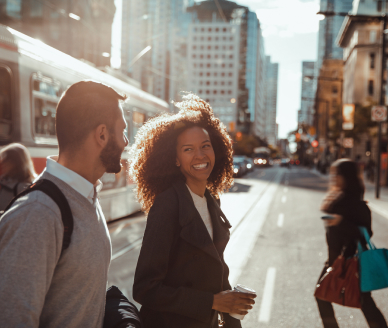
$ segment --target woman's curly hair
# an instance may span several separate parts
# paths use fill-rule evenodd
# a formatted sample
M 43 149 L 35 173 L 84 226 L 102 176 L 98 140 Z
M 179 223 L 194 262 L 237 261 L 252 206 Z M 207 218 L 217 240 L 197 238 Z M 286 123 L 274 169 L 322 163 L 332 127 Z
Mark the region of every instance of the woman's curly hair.
M 166 113 L 148 120 L 138 131 L 130 151 L 131 157 L 129 164 L 129 175 L 137 184 L 136 193 L 143 210 L 148 213 L 157 195 L 171 187 L 178 179 L 186 180 L 176 163 L 176 150 L 177 138 L 184 130 L 196 126 L 202 127 L 208 132 L 215 154 L 215 165 L 208 179 L 207 187 L 213 196 L 218 198 L 221 193 L 229 189 L 233 182 L 233 172 L 232 141 L 226 130 L 225 126 L 215 117 L 209 104 L 194 94 L 188 94 L 183 97 L 183 102 L 173 103 L 179 110 L 177 114 Z

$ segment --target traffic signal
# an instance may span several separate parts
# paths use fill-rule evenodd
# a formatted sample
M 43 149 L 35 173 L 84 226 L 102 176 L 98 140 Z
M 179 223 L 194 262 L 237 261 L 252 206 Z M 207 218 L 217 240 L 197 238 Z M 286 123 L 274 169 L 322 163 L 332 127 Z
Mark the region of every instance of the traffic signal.
M 237 141 L 241 141 L 242 139 L 242 132 L 237 132 L 236 135 L 236 139 Z
M 312 147 L 314 148 L 318 147 L 319 144 L 317 140 L 315 140 L 311 142 Z

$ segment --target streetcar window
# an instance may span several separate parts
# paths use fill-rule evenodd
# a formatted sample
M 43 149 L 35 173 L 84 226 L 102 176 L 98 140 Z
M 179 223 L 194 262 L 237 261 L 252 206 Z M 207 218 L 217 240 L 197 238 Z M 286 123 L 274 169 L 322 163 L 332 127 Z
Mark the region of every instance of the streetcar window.
M 11 77 L 9 72 L 4 68 L 0 68 L 0 137 L 8 137 L 11 132 L 11 113 L 12 115 L 11 106 Z
M 37 98 L 34 99 L 35 117 L 35 133 L 42 135 L 49 136 L 55 136 L 55 121 L 56 103 Z
M 34 76 L 32 83 L 33 104 L 34 126 L 36 135 L 47 137 L 54 137 L 56 133 L 55 128 L 55 121 L 56 107 L 59 100 L 60 94 L 60 84 L 57 82 L 49 78 L 38 76 Z

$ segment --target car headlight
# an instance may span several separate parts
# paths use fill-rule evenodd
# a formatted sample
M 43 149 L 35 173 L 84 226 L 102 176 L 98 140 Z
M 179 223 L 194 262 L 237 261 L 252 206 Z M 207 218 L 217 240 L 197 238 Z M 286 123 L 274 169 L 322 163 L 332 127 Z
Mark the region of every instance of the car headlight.
M 247 168 L 249 169 L 253 166 L 251 164 L 247 164 Z
M 258 162 L 260 164 L 264 161 L 261 159 L 259 159 Z
M 263 164 L 266 164 L 268 162 L 265 160 L 263 160 Z
M 238 168 L 234 168 L 234 173 L 238 173 Z

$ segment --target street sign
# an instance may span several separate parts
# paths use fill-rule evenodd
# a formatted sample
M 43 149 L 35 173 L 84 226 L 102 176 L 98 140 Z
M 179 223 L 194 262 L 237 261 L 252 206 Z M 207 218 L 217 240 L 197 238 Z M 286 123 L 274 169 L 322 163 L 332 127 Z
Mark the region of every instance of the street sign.
M 385 106 L 373 106 L 372 109 L 372 121 L 379 122 L 386 121 L 387 119 L 387 107 Z
M 344 138 L 343 141 L 343 147 L 346 148 L 353 148 L 354 144 L 354 142 L 353 138 Z

